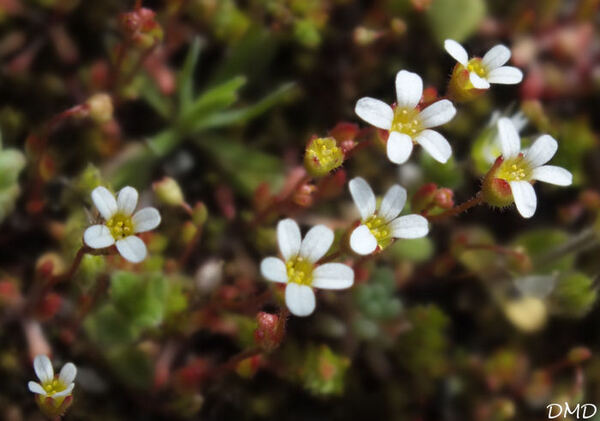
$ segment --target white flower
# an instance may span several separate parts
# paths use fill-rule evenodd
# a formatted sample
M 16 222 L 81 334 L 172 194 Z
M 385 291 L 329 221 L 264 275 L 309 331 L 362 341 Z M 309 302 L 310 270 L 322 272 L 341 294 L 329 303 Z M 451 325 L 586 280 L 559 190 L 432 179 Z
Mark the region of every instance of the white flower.
M 157 209 L 149 207 L 140 210 L 134 214 L 138 199 L 138 191 L 132 187 L 127 186 L 119 191 L 117 199 L 104 187 L 100 186 L 93 190 L 91 196 L 94 203 L 99 212 L 106 222 L 104 225 L 94 225 L 87 228 L 84 234 L 84 242 L 90 247 L 96 249 L 108 247 L 114 244 L 122 257 L 131 262 L 138 263 L 145 259 L 147 253 L 147 249 L 143 241 L 133 234 L 149 231 L 160 225 L 161 218 Z
M 503 160 L 493 176 L 507 182 L 510 186 L 514 201 L 519 212 L 524 218 L 530 218 L 535 212 L 537 205 L 537 199 L 531 181 L 536 180 L 566 187 L 572 183 L 572 174 L 565 169 L 557 166 L 545 165 L 555 154 L 558 148 L 557 141 L 549 135 L 541 135 L 526 152 L 521 151 L 520 138 L 516 129 L 509 118 L 501 118 L 498 122 L 498 127 Z
M 442 163 L 446 162 L 452 154 L 452 150 L 447 140 L 439 132 L 429 129 L 449 122 L 455 116 L 456 110 L 452 103 L 446 99 L 435 102 L 422 110 L 417 107 L 422 96 L 423 84 L 421 77 L 414 73 L 402 70 L 397 73 L 395 82 L 396 88 L 397 104 L 394 109 L 382 101 L 368 97 L 362 98 L 356 103 L 355 112 L 360 118 L 376 127 L 390 131 L 387 143 L 387 156 L 394 163 L 401 164 L 407 161 L 411 154 L 413 147 L 413 142 L 421 145 L 433 158 Z
M 484 144 L 482 151 L 485 161 L 492 165 L 501 154 L 499 133 L 498 132 L 497 127 L 498 120 L 503 116 L 499 111 L 494 111 L 488 124 L 493 129 L 494 133 L 492 141 Z M 509 117 L 519 134 L 528 123 L 528 118 L 520 111 Z
M 31 381 L 27 384 L 30 391 L 41 396 L 43 398 L 50 398 L 62 401 L 66 397 L 72 393 L 74 386 L 74 381 L 77 371 L 76 366 L 70 362 L 64 365 L 60 372 L 59 376 L 55 378 L 53 368 L 50 359 L 44 355 L 37 355 L 34 360 L 34 370 L 41 383 Z
M 388 246 L 396 238 L 403 238 L 410 239 L 424 237 L 428 232 L 428 222 L 422 215 L 412 214 L 398 217 L 405 204 L 407 196 L 406 190 L 398 185 L 394 185 L 388 190 L 381 203 L 380 209 L 376 209 L 376 198 L 370 186 L 364 179 L 358 177 L 350 180 L 349 187 L 353 200 L 361 215 L 361 225 L 354 229 L 350 238 L 350 245 L 353 251 L 362 255 L 369 255 L 379 247 L 382 249 Z
M 277 235 L 280 252 L 285 261 L 275 257 L 268 257 L 262 260 L 260 268 L 263 276 L 270 281 L 287 284 L 285 291 L 285 302 L 291 313 L 297 316 L 309 316 L 315 309 L 315 295 L 312 288 L 327 289 L 345 289 L 351 287 L 354 281 L 354 270 L 348 266 L 340 263 L 328 263 L 320 265 L 315 263 L 327 253 L 334 239 L 334 231 L 323 225 L 317 225 L 310 229 L 303 240 L 297 223 L 291 219 L 286 219 L 279 222 L 277 228 Z
M 492 48 L 481 58 L 475 57 L 469 60 L 467 51 L 457 42 L 448 38 L 444 44 L 446 51 L 461 65 L 469 71 L 469 79 L 475 89 L 488 89 L 491 83 L 498 84 L 517 84 L 521 82 L 523 77 L 521 70 L 512 66 L 503 66 L 511 58 L 511 52 L 505 45 L 497 45 Z

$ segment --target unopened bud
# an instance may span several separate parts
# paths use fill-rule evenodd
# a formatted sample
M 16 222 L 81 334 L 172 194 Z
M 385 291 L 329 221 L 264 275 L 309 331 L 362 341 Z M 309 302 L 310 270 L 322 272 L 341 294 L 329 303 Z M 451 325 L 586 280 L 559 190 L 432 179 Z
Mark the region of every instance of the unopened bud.
M 166 205 L 173 206 L 181 206 L 185 201 L 182 190 L 176 180 L 172 178 L 168 177 L 164 177 L 163 179 L 157 182 L 153 183 L 153 188 L 157 198 L 160 202 Z
M 98 93 L 90 97 L 86 102 L 86 104 L 89 110 L 89 115 L 92 120 L 98 124 L 103 124 L 108 122 L 112 120 L 113 116 L 113 103 L 111 98 L 109 94 L 103 93 Z
M 324 138 L 315 138 L 310 140 L 305 152 L 304 163 L 306 169 L 308 173 L 315 177 L 321 177 L 326 175 L 330 172 L 341 166 L 344 160 L 344 154 L 341 148 L 337 144 L 336 140 L 332 137 L 328 137 Z
M 314 194 L 316 190 L 316 186 L 312 184 L 306 183 L 297 189 L 292 198 L 293 202 L 299 206 L 304 207 L 309 207 L 313 204 L 314 200 Z
M 546 305 L 541 299 L 534 297 L 523 297 L 507 302 L 504 306 L 504 311 L 507 318 L 519 329 L 525 332 L 535 332 L 542 328 L 546 323 L 548 311 Z
M 567 358 L 571 364 L 579 364 L 591 358 L 592 354 L 591 350 L 588 348 L 583 346 L 579 346 L 571 349 L 568 354 Z
M 208 218 L 208 211 L 205 204 L 202 202 L 197 202 L 193 209 L 192 214 L 192 219 L 193 223 L 197 226 L 201 226 L 205 223 Z
M 36 272 L 41 278 L 45 279 L 49 279 L 53 277 L 57 276 L 64 272 L 65 268 L 64 261 L 58 254 L 53 252 L 43 254 L 41 257 L 39 257 L 36 263 Z
M 433 201 L 435 197 L 436 193 L 438 189 L 436 183 L 427 183 L 420 187 L 418 191 L 414 194 L 411 200 L 411 210 L 414 212 L 419 213 L 429 208 Z
M 260 367 L 261 361 L 261 355 L 254 355 L 254 356 L 247 358 L 243 360 L 238 363 L 235 369 L 236 373 L 240 376 L 247 379 L 252 378 L 257 372 Z
M 47 293 L 43 298 L 39 304 L 36 309 L 36 314 L 38 318 L 42 321 L 48 320 L 55 316 L 60 309 L 62 305 L 63 300 L 61 296 L 55 293 Z
M 271 352 L 279 346 L 283 337 L 283 330 L 280 325 L 279 316 L 260 311 L 256 317 L 258 326 L 254 333 L 254 338 L 257 345 L 267 352 Z
M 434 201 L 435 205 L 441 208 L 446 209 L 450 209 L 454 207 L 453 192 L 451 189 L 445 188 L 439 188 L 436 192 L 434 197 Z

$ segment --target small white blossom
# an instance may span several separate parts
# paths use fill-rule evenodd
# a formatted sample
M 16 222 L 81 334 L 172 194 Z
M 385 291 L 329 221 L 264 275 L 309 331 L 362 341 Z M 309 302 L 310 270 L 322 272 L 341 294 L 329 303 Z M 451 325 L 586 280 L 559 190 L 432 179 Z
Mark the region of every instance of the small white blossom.
M 299 316 L 308 316 L 315 310 L 315 296 L 313 288 L 338 290 L 351 287 L 354 282 L 354 270 L 348 266 L 340 263 L 315 264 L 328 252 L 334 239 L 334 231 L 323 225 L 317 225 L 310 229 L 302 241 L 298 224 L 293 219 L 286 219 L 279 222 L 277 228 L 277 234 L 279 249 L 284 260 L 274 257 L 268 257 L 262 260 L 260 268 L 263 276 L 270 281 L 286 284 L 285 295 L 286 304 L 292 314 Z
M 92 200 L 99 212 L 106 222 L 102 224 L 90 226 L 84 233 L 84 242 L 90 247 L 96 249 L 104 248 L 115 245 L 122 257 L 131 262 L 138 263 L 145 259 L 147 253 L 147 249 L 143 241 L 134 234 L 150 231 L 160 224 L 161 218 L 157 209 L 150 207 L 139 210 L 134 214 L 138 200 L 138 191 L 132 187 L 127 186 L 120 190 L 116 199 L 109 190 L 101 186 L 94 189 L 91 194 Z
M 498 127 L 503 160 L 493 176 L 507 182 L 510 186 L 514 201 L 519 212 L 524 218 L 530 218 L 535 212 L 537 205 L 537 199 L 531 181 L 536 180 L 566 187 L 572 183 L 572 174 L 567 170 L 561 167 L 549 165 L 545 165 L 555 154 L 558 148 L 557 141 L 549 135 L 542 135 L 535 141 L 527 151 L 521 151 L 521 144 L 518 132 L 511 120 L 507 118 L 501 118 L 498 122 Z
M 428 232 L 428 222 L 422 215 L 412 214 L 398 217 L 406 202 L 407 196 L 406 190 L 398 185 L 394 185 L 388 190 L 381 203 L 380 209 L 376 209 L 376 197 L 368 183 L 358 176 L 350 181 L 349 188 L 355 204 L 361 216 L 361 224 L 353 230 L 350 239 L 350 245 L 353 251 L 361 255 L 369 255 L 378 248 L 382 249 L 388 246 L 396 238 L 403 238 L 410 239 L 424 237 Z
M 492 48 L 481 58 L 475 57 L 469 60 L 468 54 L 464 47 L 457 42 L 451 39 L 446 39 L 444 45 L 446 51 L 469 72 L 469 79 L 475 89 L 488 89 L 491 84 L 517 84 L 521 82 L 523 78 L 522 72 L 518 68 L 511 66 L 503 66 L 511 58 L 511 51 L 505 45 L 497 45 Z
M 501 155 L 500 142 L 499 134 L 497 128 L 498 121 L 503 115 L 498 111 L 494 111 L 488 124 L 494 132 L 493 138 L 491 142 L 488 142 L 484 145 L 482 150 L 485 161 L 490 164 L 493 164 L 497 158 Z M 528 123 L 528 118 L 520 111 L 509 117 L 516 129 L 520 133 Z
M 422 96 L 423 84 L 421 77 L 414 73 L 403 70 L 397 73 L 395 82 L 397 100 L 395 109 L 382 101 L 370 97 L 360 98 L 355 107 L 355 112 L 360 118 L 378 128 L 390 131 L 387 143 L 387 156 L 394 163 L 401 164 L 407 161 L 412 153 L 413 143 L 418 143 L 436 160 L 442 163 L 447 162 L 453 152 L 447 140 L 439 133 L 429 128 L 442 125 L 450 121 L 456 113 L 456 109 L 450 101 L 446 99 L 435 102 L 421 111 L 418 106 Z
M 39 395 L 43 398 L 50 398 L 62 401 L 66 397 L 71 394 L 75 385 L 74 382 L 77 372 L 76 366 L 72 363 L 68 363 L 63 366 L 58 377 L 55 377 L 53 368 L 50 359 L 44 355 L 37 355 L 34 360 L 34 370 L 40 382 L 29 381 L 28 386 L 29 390 L 34 393 Z

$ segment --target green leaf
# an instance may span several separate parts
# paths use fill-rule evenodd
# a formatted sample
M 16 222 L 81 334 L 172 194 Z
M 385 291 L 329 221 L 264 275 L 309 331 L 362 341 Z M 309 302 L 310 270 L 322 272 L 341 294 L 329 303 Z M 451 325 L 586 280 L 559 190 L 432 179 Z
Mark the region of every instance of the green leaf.
M 434 0 L 427 12 L 427 17 L 430 28 L 439 42 L 443 43 L 445 39 L 453 39 L 459 42 L 463 41 L 476 30 L 486 13 L 486 3 L 482 0 Z
M 213 157 L 235 186 L 242 194 L 250 196 L 261 183 L 266 181 L 274 186 L 280 185 L 282 181 L 283 165 L 280 159 L 243 144 L 223 139 L 209 139 L 203 138 L 197 140 L 197 144 Z
M 141 95 L 153 109 L 158 114 L 166 120 L 171 118 L 173 111 L 172 100 L 161 93 L 155 83 L 148 78 L 144 78 L 143 86 L 140 90 Z
M 575 272 L 561 277 L 551 295 L 551 301 L 553 310 L 558 313 L 568 317 L 583 317 L 589 312 L 595 303 L 597 298 L 597 290 L 594 286 L 594 280 L 582 272 Z
M 202 43 L 200 38 L 196 37 L 193 41 L 186 57 L 182 68 L 177 78 L 177 91 L 180 111 L 187 108 L 191 102 L 194 94 L 194 72 L 196 68 L 200 54 Z
M 256 103 L 250 106 L 238 109 L 225 111 L 211 115 L 194 123 L 193 130 L 201 130 L 237 124 L 244 123 L 257 117 L 265 112 L 270 108 L 286 98 L 292 91 L 296 83 L 285 83 L 274 91 Z
M 569 237 L 567 233 L 561 230 L 548 228 L 535 230 L 522 234 L 513 241 L 513 245 L 524 247 L 526 251 L 534 261 L 539 257 L 544 255 L 567 241 Z M 566 255 L 566 256 L 544 263 L 542 267 L 538 267 L 536 271 L 539 273 L 549 273 L 553 271 L 564 271 L 569 269 L 573 266 L 574 260 L 574 255 Z
M 395 242 L 390 248 L 390 252 L 396 260 L 407 260 L 415 262 L 422 262 L 427 260 L 432 256 L 434 249 L 432 241 L 427 236 L 422 238 L 412 239 L 401 239 Z
M 237 76 L 228 81 L 206 91 L 197 98 L 187 107 L 181 111 L 182 113 L 178 123 L 185 133 L 193 131 L 197 121 L 200 121 L 210 115 L 218 112 L 230 106 L 236 102 L 238 98 L 238 91 L 246 82 L 246 78 L 242 76 Z
M 103 346 L 111 346 L 128 344 L 134 342 L 139 333 L 115 307 L 112 303 L 107 303 L 94 313 L 87 317 L 84 323 L 84 327 L 88 336 L 97 344 Z

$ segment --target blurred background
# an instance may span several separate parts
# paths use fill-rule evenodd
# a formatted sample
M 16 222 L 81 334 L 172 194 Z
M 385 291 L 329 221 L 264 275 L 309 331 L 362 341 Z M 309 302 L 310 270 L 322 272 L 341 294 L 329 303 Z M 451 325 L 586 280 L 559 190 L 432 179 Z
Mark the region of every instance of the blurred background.
M 448 420 L 546 420 L 548 403 L 600 403 L 600 312 L 596 305 L 599 270 L 600 155 L 597 142 L 600 81 L 600 0 L 370 0 L 166 0 L 162 1 L 0 0 L 0 377 L 0 418 L 11 421 L 43 419 L 26 384 L 36 378 L 30 363 L 36 354 L 51 354 L 56 371 L 68 360 L 78 365 L 73 404 L 64 418 L 76 420 L 244 419 L 335 420 L 339 419 Z M 336 229 L 338 243 L 356 218 L 345 181 L 361 175 L 380 193 L 395 182 L 407 187 L 409 198 L 429 183 L 449 189 L 456 204 L 472 198 L 494 160 L 495 120 L 506 115 L 519 122 L 525 146 L 543 132 L 556 138 L 560 147 L 552 163 L 572 171 L 575 183 L 567 189 L 537 184 L 538 208 L 533 219 L 523 220 L 514 208 L 498 209 L 481 206 L 448 222 L 433 224 L 428 238 L 399 241 L 377 257 L 363 262 L 348 252 L 341 260 L 354 264 L 357 284 L 348 292 L 319 292 L 316 312 L 309 318 L 289 318 L 282 343 L 272 352 L 243 353 L 257 349 L 257 312 L 276 313 L 283 303 L 280 289 L 265 282 L 257 271 L 261 258 L 276 254 L 275 224 L 288 215 L 305 227 L 321 222 Z M 457 105 L 458 115 L 441 130 L 452 145 L 454 157 L 443 166 L 419 150 L 401 167 L 389 162 L 379 141 L 352 154 L 341 169 L 324 178 L 304 180 L 303 154 L 312 135 L 359 142 L 374 135 L 354 114 L 355 101 L 364 96 L 395 102 L 394 77 L 401 68 L 421 74 L 429 98 L 443 97 L 455 62 L 442 48 L 446 38 L 456 39 L 474 56 L 481 56 L 497 43 L 512 49 L 511 64 L 523 70 L 521 85 L 497 85 L 471 102 Z M 150 258 L 135 266 L 114 255 L 86 255 L 73 279 L 43 289 L 48 280 L 66 271 L 81 245 L 82 232 L 96 218 L 89 194 L 99 184 L 116 190 L 128 184 L 140 189 L 141 203 L 159 206 L 163 221 L 158 230 L 145 236 Z M 174 180 L 183 198 L 171 196 L 175 186 L 160 190 L 164 176 Z

